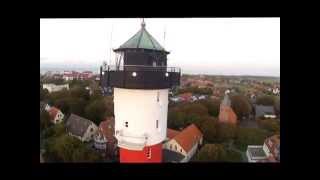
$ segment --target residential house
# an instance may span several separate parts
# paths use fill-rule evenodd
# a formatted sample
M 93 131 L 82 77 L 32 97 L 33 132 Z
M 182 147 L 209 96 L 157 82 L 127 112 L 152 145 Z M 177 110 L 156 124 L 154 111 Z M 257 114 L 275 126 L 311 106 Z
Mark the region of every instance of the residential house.
M 236 124 L 237 122 L 237 117 L 235 113 L 231 107 L 231 102 L 229 98 L 228 94 L 226 94 L 221 104 L 220 104 L 219 121 L 221 123 L 225 123 Z
M 99 127 L 98 132 L 94 138 L 95 143 L 94 144 L 97 149 L 105 150 L 107 155 L 112 157 L 116 156 L 118 152 L 117 145 L 117 141 L 114 135 L 114 126 L 115 124 L 114 117 L 108 117 L 108 118 L 100 123 Z
M 280 162 L 280 135 L 275 135 L 270 137 L 265 140 L 263 145 L 249 145 L 247 148 L 246 154 L 247 156 L 248 162 Z
M 79 73 L 75 71 L 64 71 L 62 78 L 67 81 L 69 81 L 73 80 L 78 79 Z
M 180 98 L 178 97 L 170 97 L 169 100 L 175 102 L 179 102 L 180 100 Z
M 163 148 L 180 154 L 184 156 L 184 158 L 179 162 L 188 162 L 193 156 L 197 151 L 200 145 L 202 145 L 203 137 L 203 135 L 199 129 L 193 124 L 191 124 L 180 132 L 178 131 L 168 129 L 168 138 L 166 142 L 164 143 Z
M 49 111 L 50 107 L 49 104 L 43 101 L 40 101 L 40 113 L 44 111 Z
M 275 113 L 274 108 L 273 106 L 257 105 L 255 107 L 255 114 L 256 118 L 264 117 L 265 118 L 276 118 L 276 114 Z
M 162 152 L 163 155 L 162 156 L 163 159 L 161 160 L 166 163 L 168 162 L 171 163 L 178 163 L 182 161 L 185 157 L 185 156 L 181 154 L 174 151 L 169 150 L 167 149 L 163 149 Z
M 275 160 L 280 161 L 280 135 L 275 135 L 273 136 L 272 136 L 266 139 L 263 146 L 263 149 L 268 157 L 271 156 L 275 159 Z
M 192 99 L 192 93 L 188 92 L 188 93 L 179 94 L 179 98 L 183 101 L 190 102 Z
M 98 131 L 98 127 L 91 121 L 87 119 L 74 114 L 71 114 L 68 119 L 66 123 L 66 128 L 69 135 L 73 136 L 84 142 L 88 142 L 92 140 L 93 140 L 94 136 L 97 132 Z
M 51 107 L 48 111 L 50 117 L 50 121 L 55 124 L 60 123 L 63 121 L 64 115 L 59 109 L 55 107 Z
M 65 89 L 69 90 L 69 84 L 58 85 L 52 84 L 43 84 L 43 89 L 47 89 L 49 93 L 53 92 L 60 91 L 63 89 Z

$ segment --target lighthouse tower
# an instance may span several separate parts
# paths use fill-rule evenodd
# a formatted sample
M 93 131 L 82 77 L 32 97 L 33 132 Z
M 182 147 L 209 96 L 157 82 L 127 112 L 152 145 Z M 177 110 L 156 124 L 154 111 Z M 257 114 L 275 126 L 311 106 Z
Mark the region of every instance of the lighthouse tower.
M 101 67 L 101 85 L 104 89 L 113 88 L 114 96 L 115 132 L 115 136 L 117 140 L 120 153 L 120 163 L 133 163 L 162 162 L 162 142 L 166 139 L 167 125 L 168 97 L 169 89 L 180 84 L 180 77 L 181 73 L 179 68 L 171 67 L 167 67 L 167 56 L 169 53 L 147 32 L 144 20 L 141 24 L 141 29 L 131 38 L 118 48 L 113 51 L 116 53 L 115 65 L 110 65 L 104 68 Z

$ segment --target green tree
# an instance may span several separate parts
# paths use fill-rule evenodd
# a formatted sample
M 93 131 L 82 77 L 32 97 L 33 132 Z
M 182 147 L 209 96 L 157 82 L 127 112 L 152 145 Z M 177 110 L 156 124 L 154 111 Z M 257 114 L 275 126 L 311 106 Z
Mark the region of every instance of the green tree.
M 246 97 L 242 95 L 234 95 L 230 97 L 231 99 L 232 108 L 235 112 L 239 120 L 243 119 L 241 118 L 247 116 L 252 112 L 252 107 L 247 97 Z
M 49 98 L 49 93 L 47 89 L 42 89 L 44 88 L 40 87 L 40 101 L 41 101 L 45 100 Z
M 214 118 L 209 116 L 203 116 L 205 117 L 200 117 L 200 120 L 196 122 L 195 121 L 195 125 L 199 128 L 202 133 L 204 137 L 204 140 L 208 142 L 212 143 L 217 141 L 217 135 L 218 131 L 217 126 L 217 119 Z
M 74 98 L 72 97 L 67 99 L 67 103 L 69 107 L 70 113 L 73 113 L 80 116 L 84 116 L 85 114 L 85 108 L 87 104 L 88 100 L 87 102 L 84 98 L 78 97 L 80 98 Z
M 51 124 L 50 120 L 50 116 L 48 112 L 46 111 L 42 111 L 40 114 L 40 131 L 42 131 L 48 128 Z
M 262 119 L 257 119 L 257 122 L 260 128 L 264 129 L 268 131 L 272 134 L 275 134 L 280 132 L 280 123 L 278 119 L 266 119 L 260 118 Z
M 217 128 L 217 138 L 218 142 L 225 142 L 230 140 L 234 138 L 235 138 L 237 131 L 237 126 L 232 124 L 224 123 L 218 123 Z
M 76 86 L 75 86 L 70 89 L 70 93 L 71 97 L 76 98 L 83 98 L 85 100 L 89 100 L 89 91 L 85 89 L 86 88 L 78 85 Z
M 61 162 L 96 162 L 101 160 L 101 157 L 96 153 L 92 150 L 87 147 L 86 144 L 83 143 L 79 140 L 74 137 L 70 136 L 66 134 L 63 134 L 59 136 L 54 138 L 51 138 L 46 148 L 47 150 L 45 154 L 46 159 L 49 159 L 50 161 Z
M 212 116 L 217 117 L 219 113 L 220 107 L 220 101 L 218 100 L 207 99 L 205 100 L 198 101 L 202 104 L 208 109 L 208 113 Z
M 114 108 L 113 97 L 107 96 L 103 98 L 105 102 L 106 108 L 106 116 L 114 116 Z M 96 98 L 99 99 L 101 98 Z
M 170 128 L 177 129 L 184 128 L 189 125 L 193 123 L 195 123 L 201 119 L 201 117 L 209 115 L 208 111 L 206 107 L 200 103 L 183 103 L 173 106 L 175 107 L 169 108 L 168 119 L 168 125 Z
M 223 145 L 219 144 L 205 144 L 196 155 L 194 159 L 194 161 L 216 161 L 220 162 L 222 161 L 226 158 L 227 154 L 227 153 Z
M 185 113 L 177 111 L 169 110 L 168 115 L 168 127 L 174 129 L 178 129 L 184 126 Z
M 263 144 L 265 139 L 270 135 L 267 131 L 255 128 L 239 128 L 235 139 L 235 144 L 239 150 L 245 151 L 248 145 L 261 145 Z
M 276 100 L 275 101 L 274 108 L 277 116 L 280 116 L 280 98 L 278 97 L 274 99 Z
M 50 93 L 48 98 L 49 102 L 50 105 L 54 105 L 58 99 L 59 100 L 64 99 L 69 97 L 70 96 L 70 92 L 68 90 L 64 89 L 63 90 L 55 92 Z
M 257 97 L 256 104 L 261 105 L 263 105 L 274 106 L 275 102 L 275 96 L 269 95 L 263 95 L 265 96 L 261 96 Z
M 85 117 L 90 120 L 94 122 L 95 124 L 99 125 L 101 121 L 102 121 L 106 118 L 107 114 L 106 110 L 107 110 L 105 101 L 103 100 L 105 99 L 99 99 L 95 100 L 86 106 L 85 111 Z
M 44 134 L 44 138 L 54 138 L 62 135 L 66 133 L 66 129 L 64 124 L 62 123 L 58 123 L 60 124 L 55 124 L 54 126 L 50 126 L 45 132 Z
M 65 114 L 70 114 L 70 108 L 69 104 L 68 97 L 64 98 L 62 98 L 55 100 L 54 106 L 61 110 L 62 113 Z

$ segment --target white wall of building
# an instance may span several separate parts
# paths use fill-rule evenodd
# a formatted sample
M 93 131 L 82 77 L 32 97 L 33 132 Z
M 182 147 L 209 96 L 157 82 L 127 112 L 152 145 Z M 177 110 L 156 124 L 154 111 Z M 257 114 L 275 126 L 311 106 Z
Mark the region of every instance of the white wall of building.
M 191 150 L 188 152 L 185 151 L 179 144 L 175 139 L 173 139 L 167 142 L 163 145 L 163 148 L 173 151 L 174 151 L 183 155 L 184 156 L 186 157 L 180 161 L 183 162 L 187 162 L 194 156 L 197 151 L 199 145 L 203 143 L 202 142 L 203 138 L 201 138 L 199 142 L 195 143 Z M 177 149 L 175 148 L 176 146 L 177 148 Z
M 61 111 L 58 111 L 58 112 L 55 117 L 53 122 L 54 124 L 61 123 L 63 121 L 64 115 Z
M 86 141 L 87 142 L 91 140 L 93 140 L 94 137 L 98 130 L 98 128 L 93 122 L 87 129 L 87 130 L 82 138 L 82 141 Z
M 122 89 L 124 88 L 114 88 L 114 102 L 115 124 L 115 132 L 122 131 L 126 135 L 139 137 L 143 137 L 143 135 L 147 135 L 148 137 L 146 144 L 148 146 L 160 143 L 166 138 L 167 126 L 168 99 L 168 89 L 154 90 Z M 141 142 L 141 139 L 127 137 L 128 138 L 124 138 L 126 141 L 135 143 L 135 139 L 137 142 Z M 127 121 L 128 123 L 128 127 L 124 126 Z M 158 129 L 156 126 L 158 119 Z
M 65 89 L 69 90 L 69 84 L 60 85 L 50 84 L 43 84 L 43 89 L 47 89 L 49 93 L 59 91 L 63 89 Z

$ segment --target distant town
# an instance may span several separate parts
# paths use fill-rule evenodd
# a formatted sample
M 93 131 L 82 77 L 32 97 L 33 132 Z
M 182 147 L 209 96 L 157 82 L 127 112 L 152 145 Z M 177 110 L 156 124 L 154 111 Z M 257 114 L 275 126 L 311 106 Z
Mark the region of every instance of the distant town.
M 162 143 L 163 162 L 280 162 L 280 78 L 274 77 L 244 76 L 191 75 L 184 73 L 181 77 L 181 85 L 169 90 L 169 99 L 167 130 L 167 138 Z M 115 135 L 115 127 L 113 89 L 103 89 L 100 85 L 100 74 L 92 71 L 40 71 L 40 162 L 119 162 L 119 149 Z

